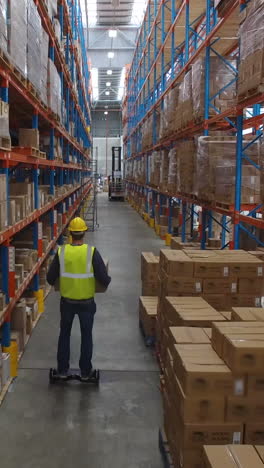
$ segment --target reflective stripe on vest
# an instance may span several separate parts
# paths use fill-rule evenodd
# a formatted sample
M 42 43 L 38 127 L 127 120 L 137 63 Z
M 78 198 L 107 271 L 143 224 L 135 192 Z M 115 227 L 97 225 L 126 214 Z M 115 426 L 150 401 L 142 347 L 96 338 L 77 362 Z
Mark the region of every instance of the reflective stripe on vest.
M 87 249 L 86 269 L 86 273 L 69 273 L 65 272 L 65 245 L 63 245 L 60 250 L 59 258 L 60 264 L 60 276 L 63 278 L 84 279 L 91 278 L 95 277 L 93 272 L 91 272 L 92 264 L 92 247 L 88 246 Z

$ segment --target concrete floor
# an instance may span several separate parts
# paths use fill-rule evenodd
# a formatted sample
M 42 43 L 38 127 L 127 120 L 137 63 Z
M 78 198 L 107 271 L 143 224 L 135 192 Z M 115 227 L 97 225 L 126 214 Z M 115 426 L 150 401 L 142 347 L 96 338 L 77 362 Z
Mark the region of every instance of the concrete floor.
M 88 240 L 96 246 L 103 256 L 109 258 L 112 281 L 108 292 L 97 296 L 97 310 L 94 332 L 94 366 L 102 369 L 99 390 L 76 383 L 50 387 L 48 383 L 48 369 L 56 364 L 56 352 L 59 324 L 59 293 L 51 293 L 46 302 L 46 310 L 32 336 L 20 365 L 19 377 L 12 386 L 0 410 L 0 458 L 4 468 L 71 468 L 75 463 L 78 468 L 157 468 L 163 467 L 158 448 L 158 428 L 162 419 L 161 402 L 158 387 L 158 369 L 150 350 L 145 347 L 138 328 L 138 297 L 140 293 L 140 254 L 142 250 L 157 252 L 163 244 L 130 207 L 120 202 L 109 203 L 104 193 L 99 198 L 99 230 L 88 234 Z M 71 366 L 77 369 L 79 348 L 79 326 L 76 319 L 73 329 Z

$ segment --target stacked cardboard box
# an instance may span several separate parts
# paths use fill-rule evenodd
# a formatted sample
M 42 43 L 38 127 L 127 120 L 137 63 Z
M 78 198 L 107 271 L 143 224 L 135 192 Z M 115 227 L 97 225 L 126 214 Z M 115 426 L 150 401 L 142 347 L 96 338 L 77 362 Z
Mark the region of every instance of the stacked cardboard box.
M 0 174 L 0 231 L 6 229 L 8 225 L 8 221 L 7 210 L 8 203 L 6 199 L 6 176 L 2 174 L 1 176 Z
M 179 101 L 179 95 L 180 89 L 178 84 L 166 94 L 163 101 L 163 109 L 161 110 L 160 129 L 159 135 L 161 139 L 167 137 L 175 132 L 176 129 L 175 124 L 175 119 L 177 114 L 177 110 Z
M 9 104 L 4 102 L 0 98 L 0 130 L 1 144 L 0 142 L 1 147 L 3 147 L 7 149 L 11 148 L 11 142 L 9 128 Z
M 25 77 L 27 76 L 27 10 L 27 2 L 22 0 L 16 1 L 12 0 L 10 6 L 9 11 L 10 17 L 8 21 L 9 29 L 9 52 L 12 60 L 14 64 Z
M 141 269 L 142 291 L 142 296 L 157 296 L 158 281 L 159 259 L 159 257 L 150 252 L 143 252 L 141 255 Z
M 169 293 L 165 299 L 159 299 L 157 321 L 157 331 L 158 350 L 159 348 L 161 362 L 163 367 L 166 365 L 166 356 L 169 340 L 170 342 L 170 327 L 191 327 L 210 328 L 213 322 L 221 321 L 225 321 L 226 319 L 223 315 L 208 304 L 203 298 L 199 297 L 186 296 L 180 297 L 170 297 Z
M 250 91 L 257 90 L 260 86 L 264 84 L 264 35 L 258 32 L 263 30 L 262 29 L 264 18 L 264 6 L 262 1 L 257 0 L 253 0 L 247 8 L 247 16 L 241 25 L 239 33 L 241 46 L 240 49 L 240 61 L 238 79 L 238 94 L 242 99 Z
M 18 264 L 23 264 L 24 266 L 24 271 L 30 272 L 36 263 L 37 261 L 38 256 L 38 252 L 36 250 L 24 248 L 16 248 L 15 251 L 15 263 Z
M 175 113 L 175 122 L 174 120 L 175 129 L 178 130 L 187 126 L 193 119 L 193 108 L 192 85 L 192 71 L 190 70 L 185 74 L 183 82 L 179 85 L 179 95 L 177 111 Z
M 196 164 L 196 147 L 194 139 L 187 140 L 183 140 L 178 143 L 177 148 L 178 163 L 177 166 L 177 181 L 176 183 L 177 187 L 177 191 L 183 193 L 188 194 L 192 194 L 194 191 L 194 187 Z
M 240 322 L 229 322 L 226 324 L 218 324 L 214 323 L 212 329 L 212 346 L 217 353 L 224 361 L 231 371 L 233 378 L 236 382 L 237 391 L 235 395 L 228 396 L 226 400 L 225 419 L 230 422 L 237 422 L 244 425 L 244 443 L 252 444 L 257 443 L 264 444 L 264 421 L 263 416 L 264 412 L 263 395 L 264 388 L 263 383 L 264 336 L 264 325 L 263 321 L 258 321 L 250 322 L 242 321 Z
M 41 81 L 40 96 L 45 105 L 47 105 L 47 92 L 48 70 L 48 64 L 49 42 L 49 37 L 48 35 L 42 27 L 41 40 L 41 74 L 40 72 L 41 77 Z
M 27 0 L 27 76 L 29 80 L 40 94 L 41 88 L 41 60 L 42 54 L 41 50 L 42 46 L 42 30 L 41 19 L 36 5 L 34 0 Z
M 210 95 L 217 97 L 212 101 L 212 105 L 221 112 L 223 112 L 236 105 L 236 86 L 235 73 L 232 69 L 236 70 L 237 66 L 237 62 L 235 58 L 227 57 L 225 62 L 219 57 L 213 55 L 210 59 Z M 201 57 L 192 65 L 192 84 L 193 104 L 194 116 L 195 120 L 200 121 L 204 119 L 205 111 L 205 72 L 206 68 L 205 63 L 206 63 L 205 58 Z M 216 115 L 216 112 L 211 105 L 209 111 L 211 116 Z M 220 90 L 224 90 L 221 93 Z
M 145 337 L 148 339 L 150 338 L 155 339 L 156 335 L 156 321 L 157 315 L 158 297 L 152 296 L 141 296 L 139 299 L 139 322 L 143 329 Z
M 7 53 L 8 38 L 7 35 L 7 0 L 0 0 L 0 49 L 5 53 Z
M 12 210 L 12 218 L 15 218 L 15 221 L 18 221 L 27 217 L 29 213 L 33 212 L 34 206 L 34 190 L 33 183 L 25 182 L 11 182 L 9 186 L 10 194 L 10 203 L 14 203 Z
M 48 91 L 48 107 L 59 117 L 60 121 L 62 117 L 62 113 L 61 90 L 61 80 L 59 74 L 55 65 L 50 58 L 48 61 L 48 87 L 47 85 Z
M 2 353 L 1 349 L 0 352 L 0 393 L 2 388 L 3 389 L 7 383 L 10 377 L 10 355 L 7 353 Z
M 218 468 L 221 466 L 227 468 L 248 468 L 252 467 L 257 468 L 264 468 L 263 457 L 263 447 L 261 447 L 259 451 L 257 446 L 255 447 L 251 445 L 236 445 L 214 446 L 207 446 L 207 444 L 204 448 L 203 459 L 204 457 L 204 468 Z
M 218 310 L 230 310 L 234 307 L 257 307 L 261 306 L 261 299 L 263 292 L 264 262 L 245 251 L 233 251 L 211 250 L 207 251 L 189 250 L 160 250 L 159 286 L 161 299 L 169 295 L 174 296 L 183 295 L 201 296 L 211 305 Z
M 199 137 L 197 153 L 196 165 L 197 194 L 199 198 L 206 200 L 215 200 L 225 202 L 230 204 L 234 203 L 235 192 L 234 188 L 235 184 L 236 164 L 236 137 Z M 260 171 L 249 162 L 245 161 L 243 168 L 242 179 L 241 202 L 247 204 L 260 203 Z M 260 165 L 263 158 L 263 145 L 258 140 L 247 148 L 247 154 L 256 165 Z M 249 142 L 245 140 L 243 145 L 247 145 Z
M 168 347 L 167 351 L 164 372 L 164 384 L 162 388 L 164 411 L 164 426 L 174 466 L 180 466 L 184 468 L 204 468 L 203 459 L 203 445 L 243 443 L 243 424 L 236 422 L 229 422 L 225 420 L 225 400 L 236 392 L 236 386 L 231 371 L 225 363 L 212 348 L 209 343 L 204 343 L 206 336 L 200 331 L 200 338 L 197 334 L 195 343 L 179 344 L 172 344 L 172 354 Z

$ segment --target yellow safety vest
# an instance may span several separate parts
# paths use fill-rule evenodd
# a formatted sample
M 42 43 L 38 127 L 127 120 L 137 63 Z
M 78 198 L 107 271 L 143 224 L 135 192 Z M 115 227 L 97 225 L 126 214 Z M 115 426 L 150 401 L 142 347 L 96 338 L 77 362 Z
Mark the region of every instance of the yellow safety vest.
M 74 245 L 67 244 L 59 248 L 60 276 L 60 293 L 62 297 L 75 300 L 83 300 L 93 298 L 95 294 L 95 280 L 92 262 L 94 253 L 94 247 L 91 247 L 86 244 L 73 246 Z

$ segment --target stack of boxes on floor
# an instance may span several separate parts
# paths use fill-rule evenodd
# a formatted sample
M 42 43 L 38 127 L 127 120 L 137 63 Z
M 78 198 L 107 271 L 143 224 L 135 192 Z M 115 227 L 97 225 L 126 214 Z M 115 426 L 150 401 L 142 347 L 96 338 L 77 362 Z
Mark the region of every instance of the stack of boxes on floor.
M 256 256 L 244 251 L 198 251 L 189 249 L 179 250 L 183 247 L 179 244 L 177 250 L 161 250 L 159 264 L 150 260 L 156 258 L 150 253 L 142 253 L 142 290 L 144 295 L 147 278 L 153 278 L 158 273 L 157 296 L 152 288 L 147 291 L 153 297 L 141 297 L 139 312 L 145 335 L 151 331 L 156 341 L 156 348 L 162 370 L 161 385 L 164 414 L 164 426 L 174 466 L 184 468 L 204 468 L 203 445 L 246 444 L 264 444 L 263 366 L 264 358 L 264 310 L 261 306 L 264 282 L 264 262 Z M 156 331 L 153 324 L 156 310 Z

